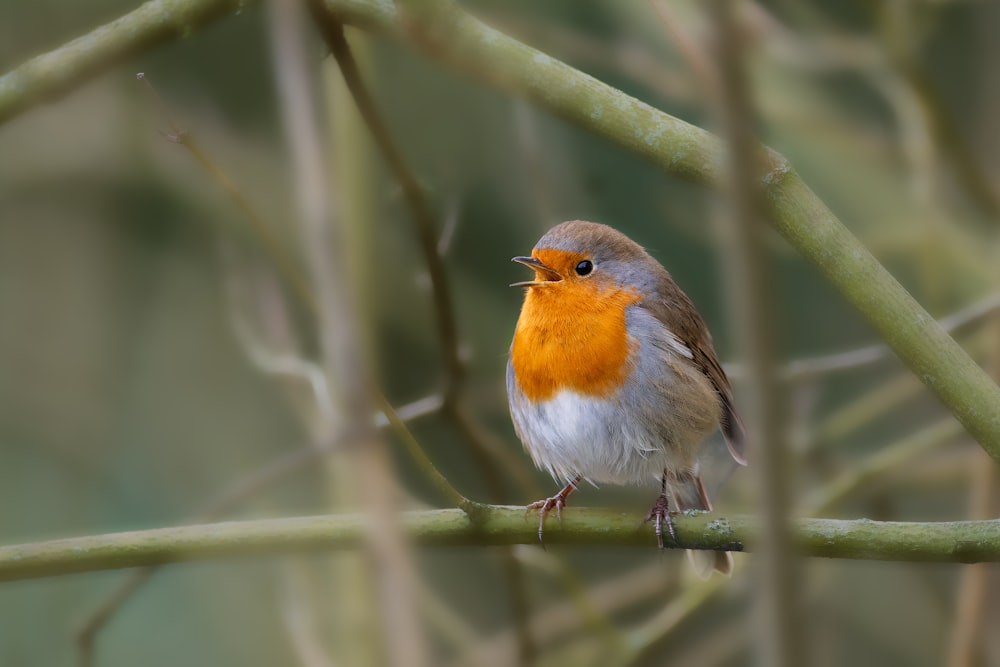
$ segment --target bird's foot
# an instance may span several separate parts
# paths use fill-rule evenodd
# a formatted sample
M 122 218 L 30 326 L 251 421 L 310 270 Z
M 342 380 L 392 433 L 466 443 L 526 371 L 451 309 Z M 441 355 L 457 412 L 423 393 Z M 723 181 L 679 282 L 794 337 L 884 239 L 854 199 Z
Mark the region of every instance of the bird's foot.
M 551 497 L 531 503 L 526 507 L 526 511 L 538 509 L 540 514 L 538 532 L 539 541 L 544 546 L 543 536 L 545 519 L 550 512 L 554 509 L 557 515 L 557 520 L 561 521 L 561 511 L 567 502 L 564 494 L 560 493 Z
M 562 489 L 555 495 L 549 498 L 531 503 L 526 508 L 526 512 L 535 509 L 540 510 L 539 525 L 538 534 L 540 543 L 544 546 L 543 534 L 545 518 L 555 508 L 558 520 L 561 521 L 561 511 L 565 506 L 567 497 L 575 490 L 582 477 L 578 475 L 574 478 Z
M 659 549 L 664 549 L 663 532 L 663 526 L 665 525 L 672 541 L 676 544 L 677 540 L 667 497 L 665 493 L 661 493 L 648 513 L 645 519 L 646 522 L 654 520 L 655 532 Z

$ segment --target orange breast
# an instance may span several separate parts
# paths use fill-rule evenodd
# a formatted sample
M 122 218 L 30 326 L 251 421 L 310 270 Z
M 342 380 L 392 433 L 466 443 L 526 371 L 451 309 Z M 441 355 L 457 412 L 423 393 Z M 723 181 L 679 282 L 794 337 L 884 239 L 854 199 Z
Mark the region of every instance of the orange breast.
M 628 366 L 631 343 L 626 329 L 625 310 L 640 299 L 634 292 L 612 289 L 603 292 L 576 284 L 554 283 L 528 289 L 517 325 L 511 351 L 511 362 L 520 387 L 528 398 L 537 401 L 547 400 L 560 390 L 570 389 L 586 395 L 603 396 L 615 391 L 631 370 Z

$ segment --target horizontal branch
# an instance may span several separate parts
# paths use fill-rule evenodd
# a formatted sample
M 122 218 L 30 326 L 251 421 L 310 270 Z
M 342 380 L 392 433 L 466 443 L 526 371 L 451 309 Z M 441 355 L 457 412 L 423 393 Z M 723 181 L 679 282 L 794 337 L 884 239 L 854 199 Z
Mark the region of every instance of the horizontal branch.
M 361 514 L 272 519 L 197 525 L 108 534 L 0 547 L 0 582 L 96 571 L 242 556 L 350 549 L 360 547 L 369 524 Z M 805 555 L 831 558 L 936 562 L 1000 562 L 1000 520 L 929 523 L 878 522 L 867 520 L 799 519 L 793 522 L 793 540 Z M 459 509 L 405 512 L 400 521 L 416 544 L 424 546 L 476 546 L 537 544 L 537 521 L 521 507 L 483 506 L 471 517 Z M 590 508 L 572 508 L 566 511 L 560 524 L 554 517 L 546 523 L 545 544 L 637 546 L 654 549 L 653 527 L 637 516 Z M 676 516 L 677 548 L 752 551 L 758 534 L 758 520 L 748 516 L 718 517 L 703 512 Z

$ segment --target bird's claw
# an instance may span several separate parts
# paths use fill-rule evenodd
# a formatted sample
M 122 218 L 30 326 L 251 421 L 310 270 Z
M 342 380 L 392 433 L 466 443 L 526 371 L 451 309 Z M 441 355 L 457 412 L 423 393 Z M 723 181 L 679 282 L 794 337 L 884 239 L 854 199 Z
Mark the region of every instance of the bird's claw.
M 674 526 L 667 498 L 665 493 L 661 493 L 648 513 L 645 519 L 646 522 L 653 520 L 654 524 L 658 547 L 660 550 L 664 549 L 663 532 L 663 526 L 665 525 L 672 541 L 676 544 L 677 540 Z
M 545 519 L 550 512 L 555 509 L 557 516 L 557 520 L 561 521 L 561 511 L 566 502 L 564 497 L 561 493 L 548 498 L 534 502 L 526 506 L 526 512 L 537 509 L 540 511 L 539 525 L 538 532 L 539 542 L 544 546 L 543 536 Z

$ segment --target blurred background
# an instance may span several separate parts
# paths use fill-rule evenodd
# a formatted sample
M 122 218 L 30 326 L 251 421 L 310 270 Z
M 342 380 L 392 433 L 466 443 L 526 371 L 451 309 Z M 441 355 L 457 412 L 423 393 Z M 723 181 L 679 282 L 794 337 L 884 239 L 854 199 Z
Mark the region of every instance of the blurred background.
M 245 10 L 101 73 L 70 94 L 0 125 L 0 544 L 223 519 L 319 514 L 351 507 L 337 491 L 350 470 L 328 457 L 302 454 L 330 444 L 307 372 L 323 350 L 314 314 L 293 278 L 304 266 L 294 178 L 281 113 L 267 12 L 249 2 Z M 396 408 L 407 406 L 410 428 L 441 472 L 469 498 L 521 505 L 554 492 L 558 486 L 531 466 L 510 426 L 504 391 L 505 357 L 522 294 L 506 285 L 525 276 L 509 259 L 528 252 L 548 226 L 576 217 L 612 224 L 648 248 L 695 300 L 742 392 L 715 217 L 716 197 L 528 104 L 436 65 L 399 42 L 349 34 L 376 101 L 434 213 L 459 338 L 461 419 L 437 408 L 448 385 L 426 263 L 401 189 L 373 146 L 318 38 L 310 41 L 343 244 L 376 386 Z M 1000 5 L 986 1 L 742 1 L 739 14 L 753 45 L 749 65 L 761 139 L 788 157 L 807 183 L 935 317 L 949 318 L 962 345 L 993 373 L 1000 373 L 1000 214 L 1000 78 Z M 651 548 L 414 549 L 412 561 L 430 665 L 746 665 L 753 664 L 750 583 L 742 555 L 733 580 L 695 581 L 681 553 L 659 554 Z M 0 585 L 0 665 L 88 664 L 77 637 L 87 627 L 97 665 L 362 665 L 379 641 L 371 597 L 344 574 L 365 569 L 349 555 L 197 563 L 166 567 L 109 608 L 130 573 L 110 572 Z M 928 521 L 998 515 L 995 465 L 891 354 L 866 363 L 826 356 L 879 342 L 864 321 L 776 235 L 770 245 L 776 334 L 785 381 L 796 515 Z M 993 567 L 815 560 L 803 564 L 802 590 L 809 665 L 1000 665 L 1000 571 Z M 489 24 L 688 122 L 711 128 L 713 117 L 700 61 L 707 19 L 696 2 L 483 2 L 463 4 Z M 0 5 L 0 73 L 132 10 L 136 2 L 8 1 Z M 442 500 L 386 430 L 392 477 L 407 507 L 442 507 Z M 572 504 L 618 507 L 643 517 L 656 489 L 583 488 Z M 717 511 L 736 514 L 755 507 L 747 472 L 739 469 L 715 493 Z M 165 139 L 177 123 L 244 196 L 254 216 L 240 209 L 216 175 L 183 146 Z M 135 75 L 139 71 L 157 88 L 162 107 Z

